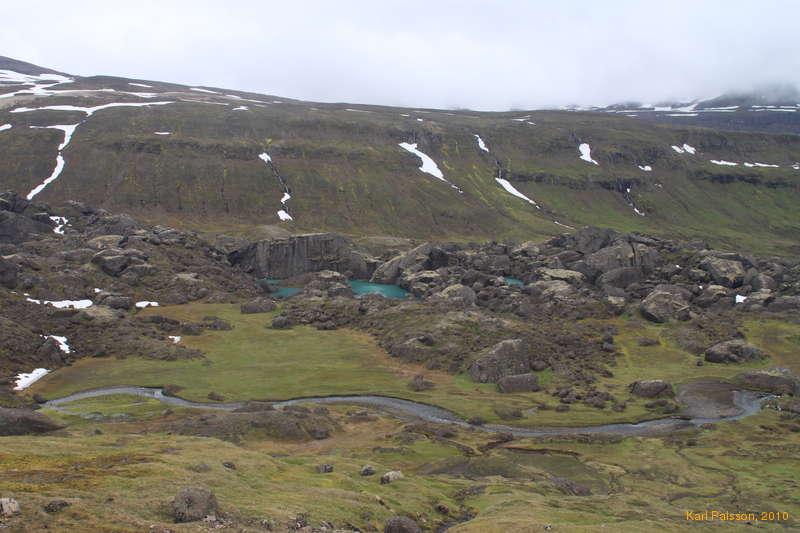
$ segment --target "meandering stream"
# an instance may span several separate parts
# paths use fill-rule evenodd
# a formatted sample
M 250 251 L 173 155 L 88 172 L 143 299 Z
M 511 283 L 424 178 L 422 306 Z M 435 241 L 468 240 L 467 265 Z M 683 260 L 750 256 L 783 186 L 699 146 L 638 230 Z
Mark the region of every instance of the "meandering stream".
M 576 427 L 544 426 L 528 427 L 493 424 L 477 425 L 469 423 L 453 413 L 445 409 L 404 399 L 374 395 L 307 397 L 275 402 L 271 404 L 276 408 L 303 403 L 322 403 L 356 405 L 370 407 L 404 420 L 419 420 L 435 423 L 447 423 L 489 432 L 503 432 L 522 437 L 534 437 L 552 435 L 587 434 L 606 434 L 632 436 L 659 434 L 708 424 L 740 419 L 758 413 L 762 408 L 764 401 L 773 396 L 753 391 L 733 391 L 733 403 L 741 412 L 735 415 L 716 418 L 663 418 L 636 423 L 623 423 Z M 46 402 L 43 407 L 61 409 L 65 404 L 82 399 L 121 394 L 133 395 L 154 399 L 169 405 L 184 407 L 231 411 L 243 407 L 245 402 L 210 404 L 185 400 L 177 397 L 164 395 L 162 389 L 139 387 L 123 386 L 82 392 Z

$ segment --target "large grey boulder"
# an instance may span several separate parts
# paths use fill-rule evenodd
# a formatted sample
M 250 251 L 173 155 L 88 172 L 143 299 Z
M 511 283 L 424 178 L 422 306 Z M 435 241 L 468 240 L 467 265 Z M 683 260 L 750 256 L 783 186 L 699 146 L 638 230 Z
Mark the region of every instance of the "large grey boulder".
M 425 243 L 393 258 L 379 266 L 375 271 L 370 281 L 373 283 L 395 284 L 402 274 L 413 266 L 423 263 L 430 253 L 433 246 L 429 243 Z
M 52 233 L 53 230 L 49 223 L 41 222 L 20 214 L 5 210 L 0 210 L 0 244 L 5 243 L 18 244 L 29 240 L 33 235 L 40 234 Z
M 746 387 L 766 391 L 773 394 L 784 395 L 800 396 L 800 377 L 794 374 L 789 370 L 785 368 L 772 368 L 774 369 L 747 372 L 737 375 L 734 379 L 736 382 Z
M 621 267 L 603 273 L 597 280 L 596 284 L 600 287 L 608 286 L 623 289 L 634 283 L 640 282 L 644 279 L 644 275 L 641 269 L 634 267 Z
M 331 233 L 316 233 L 255 242 L 237 250 L 228 255 L 229 262 L 260 278 L 283 279 L 306 273 L 327 270 L 351 273 L 351 278 L 362 279 L 371 277 L 377 264 L 376 260 L 354 249 L 353 242 L 342 236 Z
M 582 284 L 586 279 L 585 275 L 577 271 L 564 269 L 546 268 L 537 269 L 536 274 L 543 280 L 560 280 L 577 286 Z
M 469 370 L 470 376 L 474 381 L 482 383 L 496 383 L 501 377 L 526 373 L 530 371 L 531 367 L 529 350 L 523 340 L 519 339 L 503 340 L 484 351 L 482 355 L 474 361 Z
M 648 398 L 671 397 L 675 395 L 671 384 L 662 380 L 642 380 L 634 382 L 629 385 L 629 391 L 633 394 L 641 397 Z
M 211 515 L 215 516 L 218 512 L 218 505 L 215 495 L 210 491 L 200 488 L 185 488 L 178 493 L 173 500 L 172 505 L 173 518 L 179 523 L 197 521 Z
M 618 242 L 613 245 L 601 249 L 588 256 L 586 260 L 588 265 L 604 273 L 618 268 L 629 267 L 635 267 L 645 272 L 650 272 L 661 260 L 660 255 L 657 250 L 641 243 Z
M 476 294 L 473 289 L 460 284 L 455 284 L 447 287 L 443 290 L 431 297 L 431 301 L 435 301 L 444 302 L 450 305 L 459 306 L 469 306 L 474 305 L 477 299 Z
M 737 339 L 719 342 L 707 349 L 705 353 L 705 360 L 710 362 L 719 363 L 744 363 L 765 358 L 766 354 L 756 346 L 743 340 Z
M 32 410 L 13 408 L 6 408 L 0 407 L 0 436 L 23 435 L 41 433 L 57 430 L 63 427 L 44 415 Z
M 707 256 L 701 263 L 701 268 L 707 272 L 716 283 L 725 287 L 732 288 L 738 287 L 742 285 L 746 272 L 742 263 L 738 261 L 711 256 Z
M 275 302 L 267 298 L 259 298 L 250 302 L 246 302 L 240 305 L 240 312 L 243 314 L 265 313 L 273 311 L 277 309 Z
M 538 376 L 533 373 L 526 373 L 522 374 L 512 375 L 501 377 L 497 382 L 498 390 L 503 393 L 535 392 L 540 390 Z
M 675 319 L 680 320 L 687 320 L 689 317 L 689 309 L 691 293 L 687 290 L 675 285 L 659 285 L 640 303 L 640 311 L 645 318 L 653 322 L 662 323 Z
M 384 533 L 422 533 L 420 527 L 409 517 L 399 515 L 395 515 L 386 520 L 384 527 Z

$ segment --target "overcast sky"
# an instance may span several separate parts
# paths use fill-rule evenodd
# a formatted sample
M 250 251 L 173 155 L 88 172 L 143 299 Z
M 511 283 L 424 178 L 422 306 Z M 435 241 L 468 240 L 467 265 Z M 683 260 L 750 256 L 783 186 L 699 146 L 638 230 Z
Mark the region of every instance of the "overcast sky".
M 253 91 L 307 100 L 447 108 L 462 107 L 489 111 L 571 104 L 597 105 L 629 100 L 650 102 L 677 97 L 712 97 L 724 91 L 780 82 L 800 84 L 800 0 L 587 1 L 443 0 L 416 1 L 296 0 L 173 0 L 118 2 L 103 0 L 3 2 L 0 54 L 79 75 L 105 74 Z

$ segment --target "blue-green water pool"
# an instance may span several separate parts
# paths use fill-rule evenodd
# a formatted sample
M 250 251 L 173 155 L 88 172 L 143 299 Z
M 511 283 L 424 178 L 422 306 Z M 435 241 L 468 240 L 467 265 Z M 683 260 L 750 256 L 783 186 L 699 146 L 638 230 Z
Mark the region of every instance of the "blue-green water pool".
M 508 277 L 504 277 L 504 279 L 508 285 L 513 285 L 520 286 L 520 287 L 524 286 L 524 282 L 523 281 L 516 278 Z
M 363 281 L 351 281 L 347 284 L 353 289 L 355 298 L 358 298 L 366 294 L 380 294 L 386 298 L 405 299 L 409 292 L 395 285 L 370 283 L 371 282 Z M 279 285 L 282 280 L 272 279 L 259 280 L 258 285 L 263 288 L 268 287 L 271 296 L 281 299 L 287 298 L 297 293 L 303 289 L 299 288 L 287 287 Z

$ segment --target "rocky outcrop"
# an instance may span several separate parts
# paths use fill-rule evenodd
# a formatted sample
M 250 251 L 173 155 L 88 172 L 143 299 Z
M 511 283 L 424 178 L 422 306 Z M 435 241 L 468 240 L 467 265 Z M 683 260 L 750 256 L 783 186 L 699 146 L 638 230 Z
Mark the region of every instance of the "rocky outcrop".
M 240 305 L 240 312 L 243 314 L 248 314 L 265 313 L 273 311 L 277 309 L 276 303 L 270 299 L 266 298 L 258 298 L 258 299 L 247 302 Z
M 57 430 L 63 427 L 44 415 L 35 411 L 26 409 L 6 408 L 0 407 L 0 436 L 23 435 L 41 433 Z
M 498 390 L 503 393 L 510 393 L 533 392 L 540 390 L 538 376 L 533 373 L 526 373 L 524 374 L 510 375 L 502 377 L 497 382 Z
M 379 266 L 375 271 L 370 280 L 372 283 L 395 284 L 398 280 L 409 268 L 425 261 L 429 258 L 433 246 L 429 243 L 425 243 L 393 258 Z
M 680 320 L 687 320 L 689 317 L 689 301 L 691 294 L 687 290 L 675 285 L 659 285 L 640 303 L 640 311 L 645 318 L 653 322 L 662 323 L 675 319 Z
M 354 245 L 349 239 L 333 233 L 317 233 L 256 242 L 229 254 L 228 261 L 259 278 L 284 279 L 310 272 L 325 270 L 333 270 L 347 275 L 353 279 L 363 279 L 372 277 L 377 264 L 376 260 L 354 249 Z
M 218 512 L 218 504 L 215 496 L 211 491 L 200 488 L 185 488 L 178 493 L 174 498 L 172 502 L 172 512 L 174 520 L 179 523 L 191 522 L 201 520 L 208 516 L 215 516 Z
M 769 370 L 753 371 L 747 372 L 737 375 L 734 379 L 736 382 L 746 387 L 766 391 L 773 394 L 784 395 L 800 396 L 800 377 L 792 373 L 789 369 L 783 368 L 774 368 Z
M 502 377 L 527 373 L 531 370 L 530 355 L 528 349 L 523 340 L 519 339 L 513 339 L 500 342 L 488 349 L 471 365 L 469 372 L 472 379 L 477 382 L 484 383 L 497 383 Z
M 477 298 L 475 292 L 470 288 L 460 284 L 454 284 L 435 294 L 431 297 L 431 301 L 435 301 L 447 303 L 449 305 L 464 307 L 465 306 L 471 306 L 475 304 Z
M 16 264 L 0 256 L 0 286 L 10 289 L 12 289 L 16 287 L 19 268 Z
M 744 363 L 765 358 L 766 354 L 759 348 L 752 344 L 742 340 L 736 339 L 717 343 L 706 350 L 705 356 L 705 360 L 709 362 L 720 363 Z
M 709 256 L 701 263 L 700 267 L 707 272 L 716 283 L 728 288 L 735 288 L 742 285 L 746 272 L 742 263 L 738 261 L 711 256 Z
M 673 397 L 674 393 L 672 386 L 670 383 L 660 380 L 642 380 L 629 384 L 629 392 L 637 396 L 645 398 L 650 398 Z
M 399 515 L 395 515 L 386 520 L 384 527 L 384 533 L 421 533 L 421 528 L 409 517 Z

